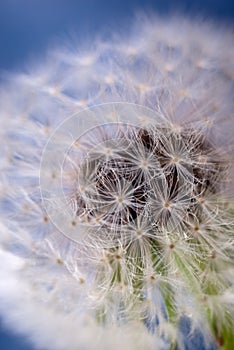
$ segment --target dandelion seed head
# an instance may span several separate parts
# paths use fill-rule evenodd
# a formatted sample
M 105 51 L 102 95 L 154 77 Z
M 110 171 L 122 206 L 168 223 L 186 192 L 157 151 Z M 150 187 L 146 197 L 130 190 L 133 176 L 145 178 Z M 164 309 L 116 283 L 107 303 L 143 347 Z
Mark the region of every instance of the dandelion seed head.
M 0 310 L 7 322 L 13 324 L 18 332 L 28 334 L 38 348 L 65 349 L 165 349 L 169 346 L 186 347 L 186 340 L 180 325 L 184 319 L 188 320 L 190 337 L 198 331 L 207 349 L 214 342 L 228 344 L 233 338 L 233 256 L 233 122 L 232 117 L 233 103 L 230 97 L 233 89 L 231 34 L 222 29 L 222 41 L 214 28 L 181 19 L 152 20 L 144 18 L 127 38 L 98 41 L 90 48 L 69 50 L 62 48 L 50 53 L 46 61 L 27 73 L 9 76 L 0 89 L 0 99 L 3 103 L 0 134 L 4 142 L 3 151 L 0 157 L 1 178 L 0 187 L 1 236 L 0 240 L 1 278 L 6 283 L 0 286 Z

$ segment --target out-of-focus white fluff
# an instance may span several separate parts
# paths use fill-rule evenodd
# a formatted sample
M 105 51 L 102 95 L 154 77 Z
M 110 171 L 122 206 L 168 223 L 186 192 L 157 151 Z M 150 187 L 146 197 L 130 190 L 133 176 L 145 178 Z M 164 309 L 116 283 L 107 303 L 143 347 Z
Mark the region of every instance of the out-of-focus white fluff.
M 2 269 L 0 274 L 1 280 L 0 298 L 1 304 L 0 310 L 5 316 L 5 323 L 15 332 L 23 334 L 27 334 L 29 339 L 38 347 L 44 349 L 67 349 L 71 350 L 80 349 L 90 349 L 90 345 L 94 349 L 104 350 L 109 348 L 118 349 L 121 345 L 126 348 L 130 348 L 134 345 L 135 349 L 152 348 L 160 349 L 164 348 L 163 341 L 158 338 L 154 339 L 149 334 L 146 329 L 140 322 L 136 322 L 130 325 L 126 325 L 120 328 L 111 326 L 104 329 L 95 322 L 91 316 L 81 313 L 74 313 L 67 315 L 63 312 L 56 310 L 56 300 L 52 301 L 50 307 L 40 299 L 40 290 L 33 290 L 32 286 L 29 286 L 21 281 L 19 275 L 19 271 L 25 263 L 23 260 L 10 253 L 2 251 L 0 253 L 1 262 L 7 267 Z M 152 342 L 156 339 L 156 345 Z
M 80 250 L 50 223 L 41 206 L 39 186 L 39 173 L 42 151 L 53 130 L 70 115 L 99 104 L 113 102 L 125 102 L 139 104 L 161 113 L 172 123 L 182 125 L 188 121 L 209 128 L 212 142 L 230 155 L 234 147 L 233 95 L 234 63 L 233 34 L 223 28 L 215 29 L 214 25 L 193 22 L 182 18 L 166 19 L 153 18 L 137 20 L 128 33 L 108 41 L 100 40 L 86 45 L 87 49 L 59 47 L 48 53 L 47 57 L 27 72 L 7 76 L 0 88 L 0 135 L 2 142 L 0 158 L 1 179 L 0 198 L 1 233 L 0 240 L 0 311 L 8 326 L 15 331 L 27 335 L 37 348 L 57 350 L 114 349 L 163 349 L 167 347 L 167 339 L 178 338 L 179 345 L 184 346 L 178 331 L 165 318 L 161 323 L 161 335 L 150 332 L 140 320 L 102 326 L 98 320 L 95 305 L 105 305 L 106 310 L 110 309 L 108 316 L 112 321 L 112 314 L 118 314 L 117 307 L 104 297 L 93 280 L 93 261 L 85 260 L 90 252 Z M 184 290 L 184 283 L 174 278 L 173 282 L 178 292 L 176 303 L 181 315 L 186 314 L 191 306 L 195 326 L 199 325 L 201 315 L 197 311 L 192 302 L 185 305 L 179 300 L 180 292 Z M 233 298 L 233 286 L 216 300 L 223 305 Z M 90 256 L 100 259 L 101 252 L 95 253 L 95 243 Z M 152 309 L 158 311 L 159 305 L 152 295 Z M 227 280 L 234 274 L 231 268 Z M 211 336 L 207 331 L 207 343 Z M 203 333 L 207 327 L 203 325 Z

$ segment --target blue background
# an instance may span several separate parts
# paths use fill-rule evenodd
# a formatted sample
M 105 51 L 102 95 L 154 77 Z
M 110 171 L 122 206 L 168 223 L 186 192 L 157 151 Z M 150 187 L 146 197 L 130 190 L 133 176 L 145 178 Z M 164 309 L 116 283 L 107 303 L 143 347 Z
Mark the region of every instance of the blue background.
M 24 69 L 29 61 L 40 54 L 47 49 L 50 43 L 55 41 L 62 37 L 76 36 L 81 37 L 90 33 L 101 32 L 111 28 L 117 28 L 123 23 L 127 23 L 128 19 L 132 17 L 137 10 L 145 10 L 150 13 L 152 11 L 160 13 L 177 12 L 183 12 L 192 16 L 197 14 L 203 16 L 203 18 L 214 18 L 219 21 L 229 22 L 233 23 L 234 15 L 234 0 L 0 0 L 0 75 L 5 71 L 15 71 Z M 8 332 L 0 322 L 0 350 L 33 350 L 32 346 L 28 344 L 26 340 Z

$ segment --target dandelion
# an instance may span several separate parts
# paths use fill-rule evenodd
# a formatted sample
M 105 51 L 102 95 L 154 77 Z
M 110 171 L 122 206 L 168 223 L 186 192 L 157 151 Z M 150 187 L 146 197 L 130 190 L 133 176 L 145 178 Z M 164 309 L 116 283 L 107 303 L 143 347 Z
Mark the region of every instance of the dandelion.
M 98 349 L 212 349 L 216 348 L 231 349 L 234 342 L 233 195 L 233 102 L 231 98 L 233 87 L 233 53 L 231 49 L 232 35 L 221 27 L 219 33 L 210 25 L 178 19 L 159 20 L 159 18 L 139 20 L 132 33 L 125 38 L 111 41 L 100 41 L 86 52 L 61 48 L 50 53 L 45 61 L 30 72 L 7 77 L 1 88 L 1 136 L 2 140 L 0 204 L 1 222 L 0 255 L 1 259 L 0 310 L 6 324 L 18 332 L 27 335 L 36 348 L 57 350 Z

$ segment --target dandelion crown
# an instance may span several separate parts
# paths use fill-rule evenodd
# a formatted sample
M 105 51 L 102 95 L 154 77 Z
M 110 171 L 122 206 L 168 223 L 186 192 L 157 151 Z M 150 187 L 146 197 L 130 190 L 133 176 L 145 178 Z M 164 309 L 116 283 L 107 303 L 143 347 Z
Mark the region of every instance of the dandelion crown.
M 133 26 L 132 34 L 123 40 L 99 42 L 89 49 L 70 51 L 64 48 L 53 51 L 44 63 L 31 72 L 8 77 L 1 88 L 0 97 L 3 107 L 1 111 L 1 136 L 4 142 L 1 158 L 1 224 L 0 253 L 1 262 L 0 309 L 4 321 L 18 332 L 27 335 L 36 348 L 57 350 L 102 349 L 193 349 L 232 349 L 234 341 L 233 242 L 233 176 L 232 172 L 233 148 L 233 52 L 231 48 L 232 34 L 221 28 L 219 34 L 213 27 L 178 19 L 164 21 L 147 19 L 137 23 L 140 29 Z

